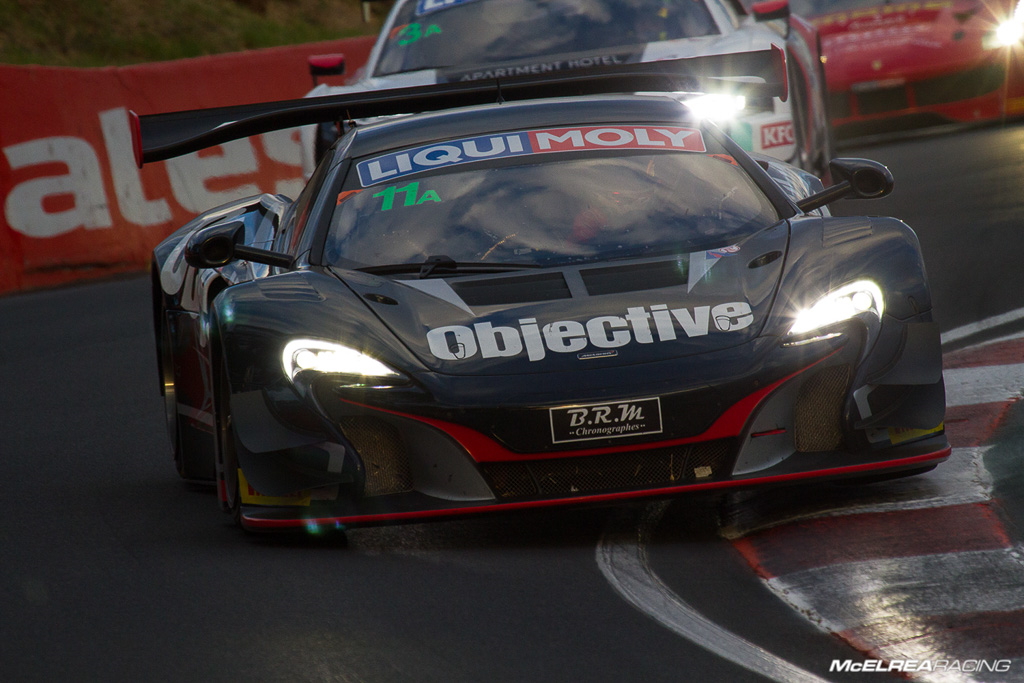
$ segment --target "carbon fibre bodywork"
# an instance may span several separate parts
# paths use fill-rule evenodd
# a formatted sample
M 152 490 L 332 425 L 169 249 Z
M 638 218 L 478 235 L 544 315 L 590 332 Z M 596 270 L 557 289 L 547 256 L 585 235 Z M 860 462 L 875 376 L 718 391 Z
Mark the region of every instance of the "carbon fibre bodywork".
M 667 97 L 593 96 L 483 106 L 403 118 L 354 129 L 332 149 L 295 202 L 271 195 L 243 200 L 201 216 L 166 240 L 153 252 L 154 305 L 161 373 L 178 469 L 185 478 L 217 478 L 222 502 L 249 529 L 384 523 L 513 508 L 591 503 L 811 480 L 909 474 L 931 468 L 950 454 L 942 426 L 945 405 L 938 334 L 920 248 L 913 230 L 895 218 L 833 218 L 825 208 L 799 209 L 824 190 L 818 178 L 769 158 L 752 159 L 713 125 L 693 120 L 685 106 Z M 715 237 L 716 224 L 702 222 L 710 237 L 601 258 L 555 258 L 521 247 L 515 253 L 537 262 L 485 273 L 438 258 L 381 265 L 332 255 L 331 244 L 350 207 L 379 198 L 354 226 L 405 210 L 399 227 L 427 231 L 434 206 L 458 203 L 443 183 L 452 167 L 416 169 L 410 160 L 437 162 L 436 145 L 445 146 L 451 165 L 464 162 L 450 150 L 484 150 L 463 142 L 493 132 L 511 149 L 538 139 L 597 142 L 570 158 L 579 172 L 593 159 L 610 160 L 617 171 L 638 158 L 647 165 L 683 155 L 715 178 L 732 178 L 715 201 L 726 223 L 725 200 L 748 191 L 767 220 Z M 801 331 L 794 327 L 802 312 L 853 282 L 876 286 L 882 301 Z M 321 343 L 353 349 L 386 368 L 357 378 L 347 370 L 323 370 L 298 355 Z M 254 248 L 252 259 L 196 268 L 217 231 L 231 235 L 234 249 Z M 608 151 L 617 141 L 660 147 L 698 135 L 705 151 Z M 420 210 L 393 198 L 405 175 L 423 184 Z M 494 158 L 466 164 L 475 173 L 516 171 L 521 161 Z M 493 255 L 527 227 L 489 237 Z M 390 253 L 398 254 L 409 235 L 394 231 Z M 549 162 L 524 151 L 536 174 Z M 394 150 L 408 150 L 388 177 Z M 511 203 L 494 219 L 513 221 Z M 426 202 L 428 185 L 445 197 Z

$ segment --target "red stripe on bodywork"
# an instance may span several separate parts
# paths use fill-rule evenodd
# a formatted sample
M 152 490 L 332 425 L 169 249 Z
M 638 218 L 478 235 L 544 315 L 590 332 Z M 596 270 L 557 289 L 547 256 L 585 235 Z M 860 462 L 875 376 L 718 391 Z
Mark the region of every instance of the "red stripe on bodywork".
M 756 533 L 735 541 L 734 545 L 763 578 L 771 578 L 809 569 L 823 567 L 841 563 L 932 554 L 990 550 L 1010 547 L 1012 542 L 1004 525 L 990 503 L 977 503 L 935 508 L 902 510 L 889 512 L 856 514 L 794 522 Z
M 949 447 L 933 453 L 887 461 L 854 465 L 788 474 L 737 480 L 700 483 L 683 486 L 561 499 L 525 501 L 514 503 L 480 505 L 421 511 L 317 518 L 263 519 L 242 513 L 242 523 L 246 528 L 268 530 L 320 526 L 352 525 L 434 519 L 455 516 L 509 510 L 516 510 L 593 503 L 611 503 L 647 497 L 664 497 L 683 493 L 708 491 L 768 484 L 778 484 L 802 481 L 807 479 L 837 477 L 888 469 L 922 465 L 947 459 L 951 452 Z
M 348 404 L 422 422 L 442 431 L 456 440 L 476 462 L 521 461 L 525 458 L 534 459 L 544 459 L 587 456 L 623 452 L 633 452 L 688 444 L 738 436 L 757 407 L 769 394 L 791 379 L 826 360 L 839 351 L 834 352 L 747 396 L 725 410 L 706 431 L 696 436 L 621 446 L 549 452 L 520 453 L 509 450 L 487 435 L 465 426 L 447 421 L 399 412 L 343 399 L 339 399 Z

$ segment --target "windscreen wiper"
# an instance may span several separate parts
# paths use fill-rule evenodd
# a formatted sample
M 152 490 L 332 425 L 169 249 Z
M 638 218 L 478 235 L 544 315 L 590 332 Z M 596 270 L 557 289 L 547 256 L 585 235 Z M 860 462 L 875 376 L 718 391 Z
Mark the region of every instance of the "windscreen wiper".
M 421 263 L 403 263 L 368 266 L 354 269 L 363 272 L 380 275 L 411 273 L 418 273 L 420 280 L 436 275 L 478 273 L 495 273 L 543 267 L 537 264 L 520 263 L 458 262 L 446 255 L 432 255 Z

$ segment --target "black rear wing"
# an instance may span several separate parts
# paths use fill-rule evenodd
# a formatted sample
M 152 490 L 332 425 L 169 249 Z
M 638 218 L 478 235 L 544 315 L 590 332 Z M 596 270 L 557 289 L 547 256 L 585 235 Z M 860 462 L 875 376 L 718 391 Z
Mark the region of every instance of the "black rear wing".
M 271 131 L 337 120 L 358 119 L 429 111 L 514 100 L 613 93 L 658 92 L 720 93 L 788 99 L 788 87 L 785 52 L 776 46 L 766 50 L 621 65 L 602 66 L 580 71 L 520 75 L 496 80 L 484 80 L 402 88 L 146 115 L 129 112 L 136 164 L 140 165 L 175 157 L 229 141 Z

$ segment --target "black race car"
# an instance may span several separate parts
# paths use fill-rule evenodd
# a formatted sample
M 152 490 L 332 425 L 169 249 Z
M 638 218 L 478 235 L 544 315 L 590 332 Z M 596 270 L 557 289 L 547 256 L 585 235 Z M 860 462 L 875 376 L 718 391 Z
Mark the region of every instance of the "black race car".
M 868 160 L 838 159 L 831 163 L 832 185 L 774 159 L 753 157 L 673 97 L 613 93 L 715 90 L 785 96 L 785 60 L 778 50 L 600 69 L 583 75 L 545 75 L 136 117 L 136 153 L 141 164 L 242 136 L 324 120 L 422 112 L 352 129 L 327 154 L 296 201 L 266 194 L 211 210 L 177 231 L 155 249 L 152 274 L 160 372 L 177 470 L 184 478 L 217 480 L 221 505 L 250 530 L 378 524 L 507 509 L 614 501 L 815 480 L 896 476 L 925 472 L 949 456 L 938 332 L 917 237 L 896 219 L 831 217 L 825 205 L 842 197 L 878 198 L 893 189 L 888 169 Z

